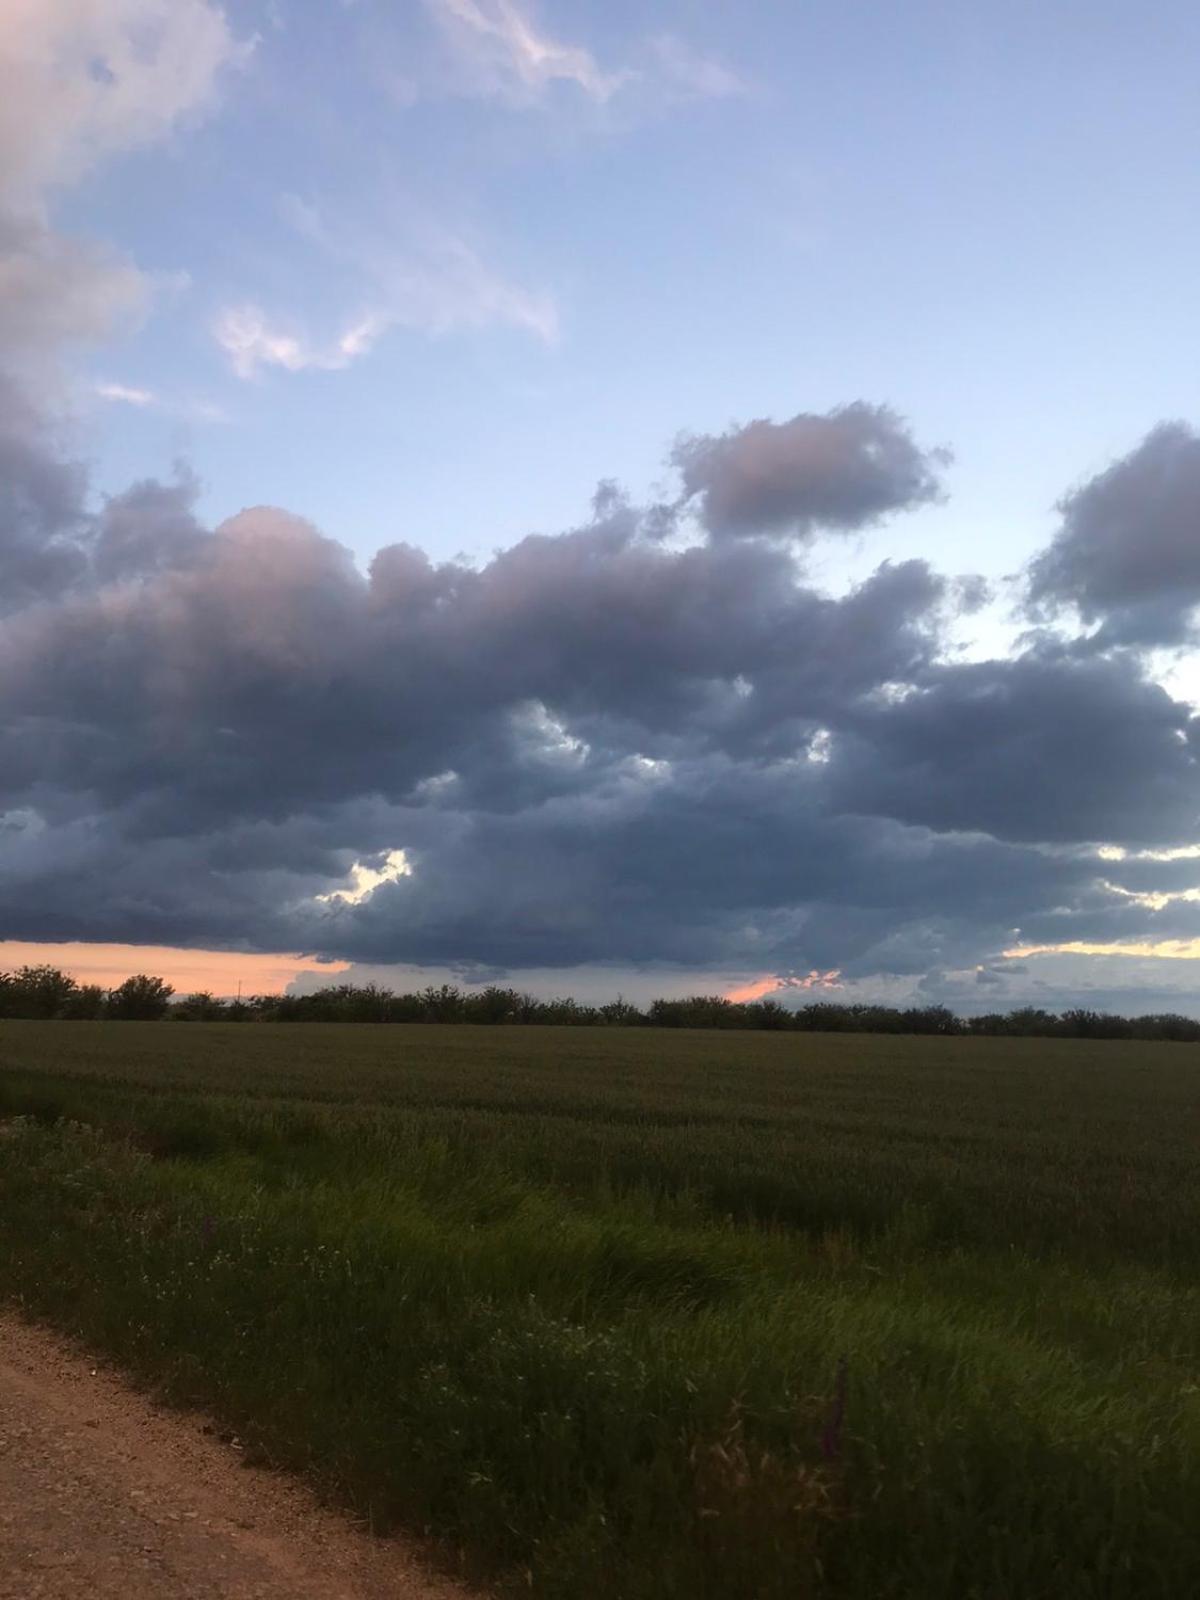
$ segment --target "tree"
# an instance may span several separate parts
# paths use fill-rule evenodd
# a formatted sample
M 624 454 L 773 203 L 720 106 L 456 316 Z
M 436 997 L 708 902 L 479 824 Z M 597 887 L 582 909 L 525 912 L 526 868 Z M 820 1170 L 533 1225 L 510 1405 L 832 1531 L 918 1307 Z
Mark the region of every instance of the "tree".
M 523 998 L 517 991 L 490 984 L 478 994 L 467 996 L 464 1001 L 465 1020 L 486 1024 L 511 1023 L 517 1019 L 522 1008 Z
M 1096 1012 L 1082 1007 L 1064 1011 L 1061 1020 L 1062 1031 L 1071 1037 L 1098 1039 L 1114 1039 L 1130 1037 L 1130 1024 L 1127 1018 Z
M 600 1006 L 598 1014 L 606 1025 L 615 1026 L 633 1026 L 646 1024 L 647 1019 L 643 1013 L 619 995 L 616 1000 Z
M 68 996 L 58 1015 L 68 1020 L 97 1020 L 104 1017 L 106 1006 L 106 996 L 104 988 L 97 984 L 80 985 Z
M 47 965 L 27 966 L 7 975 L 0 996 L 4 1014 L 13 1017 L 33 1019 L 51 1019 L 62 1015 L 78 987 L 74 979 L 60 969 Z
M 744 1013 L 743 1024 L 750 1028 L 776 1031 L 790 1028 L 792 1024 L 791 1013 L 779 1002 L 768 997 L 758 1001 L 745 1004 L 742 1008 Z
M 464 997 L 461 990 L 450 984 L 444 984 L 439 987 L 430 986 L 421 992 L 420 997 L 425 1013 L 425 1019 L 432 1022 L 446 1023 L 462 1021 L 463 1015 L 463 1005 Z
M 211 1021 L 220 1020 L 226 1013 L 226 1004 L 223 1000 L 206 991 L 200 991 L 191 994 L 175 1003 L 171 1008 L 172 1020 L 189 1021 Z
M 173 987 L 160 978 L 142 973 L 130 977 L 109 993 L 107 1010 L 110 1017 L 121 1020 L 158 1020 L 164 1015 L 174 991 Z

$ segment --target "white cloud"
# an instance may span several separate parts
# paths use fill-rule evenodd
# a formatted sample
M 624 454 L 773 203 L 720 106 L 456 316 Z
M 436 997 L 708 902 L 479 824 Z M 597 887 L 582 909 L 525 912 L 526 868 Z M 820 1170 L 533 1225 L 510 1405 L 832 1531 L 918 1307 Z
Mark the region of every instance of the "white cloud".
M 96 380 L 91 383 L 90 392 L 97 399 L 110 404 L 129 406 L 139 410 L 151 411 L 185 423 L 218 424 L 230 422 L 230 418 L 222 407 L 202 397 L 166 394 L 145 387 L 107 380 Z
M 183 117 L 202 109 L 211 98 L 220 69 L 245 59 L 251 46 L 235 40 L 222 9 L 205 0 L 4 0 L 0 15 L 0 187 L 12 197 L 31 200 L 53 184 L 72 181 L 113 154 L 158 141 Z
M 64 347 L 104 336 L 124 317 L 141 310 L 149 297 L 150 283 L 134 266 L 95 244 L 61 235 L 49 224 L 47 195 L 114 155 L 154 142 L 211 102 L 220 69 L 245 59 L 249 46 L 235 41 L 223 12 L 208 0 L 0 0 L 0 342 L 7 364 L 34 382 L 47 382 Z
M 826 728 L 818 728 L 810 740 L 806 753 L 806 758 L 809 763 L 821 766 L 828 765 L 832 757 L 833 747 L 833 737 L 831 731 Z
M 149 407 L 157 404 L 157 396 L 150 390 L 125 385 L 120 383 L 99 381 L 94 386 L 95 392 L 100 398 L 111 402 L 127 404 L 139 408 Z
M 229 357 L 233 369 L 238 376 L 247 379 L 255 377 L 263 366 L 277 366 L 289 371 L 299 371 L 313 364 L 313 356 L 299 337 L 269 326 L 264 313 L 253 305 L 226 308 L 217 318 L 213 327 L 214 337 Z
M 1134 891 L 1108 880 L 1100 880 L 1100 885 L 1106 892 L 1129 901 L 1146 910 L 1159 911 L 1178 903 L 1200 903 L 1200 888 L 1192 888 L 1170 891 Z
M 634 75 L 629 71 L 605 72 L 585 47 L 560 42 L 539 31 L 529 16 L 510 0 L 425 0 L 425 5 L 451 47 L 465 76 L 465 87 L 476 93 L 518 101 L 528 101 L 553 82 L 572 83 L 595 102 L 604 103 Z
M 338 354 L 348 362 L 368 353 L 387 326 L 387 319 L 377 314 L 369 314 L 347 328 L 337 342 Z
M 229 358 L 234 372 L 243 379 L 254 379 L 263 368 L 276 367 L 292 373 L 310 369 L 330 371 L 343 369 L 368 352 L 387 325 L 386 319 L 371 315 L 354 322 L 327 347 L 315 347 L 304 337 L 272 324 L 259 307 L 249 304 L 225 309 L 217 318 L 213 328 L 214 336 Z
M 384 334 L 397 327 L 439 335 L 461 330 L 507 325 L 551 344 L 558 335 L 557 309 L 551 296 L 516 285 L 493 271 L 465 241 L 442 229 L 413 230 L 400 244 L 351 247 L 347 242 L 348 229 L 327 229 L 315 207 L 288 196 L 280 212 L 306 238 L 369 286 L 363 296 L 373 307 L 346 322 L 340 334 L 321 343 L 251 302 L 222 309 L 213 325 L 213 334 L 238 376 L 247 380 L 272 367 L 289 372 L 342 370 L 369 353 Z
M 517 107 L 536 104 L 554 84 L 569 84 L 596 105 L 603 106 L 619 97 L 628 110 L 629 101 L 645 110 L 658 106 L 728 98 L 750 92 L 746 80 L 713 56 L 702 53 L 674 34 L 665 33 L 642 39 L 635 47 L 632 63 L 606 70 L 585 46 L 559 41 L 540 29 L 530 9 L 512 0 L 424 0 L 425 9 L 436 25 L 450 54 L 450 89 L 463 94 L 502 101 Z M 417 94 L 417 85 L 408 69 L 388 76 L 397 98 L 408 104 Z
M 95 341 L 110 332 L 114 324 L 139 314 L 147 298 L 147 283 L 136 268 L 104 248 L 57 233 L 38 215 L 15 216 L 0 209 L 0 343 L 7 365 L 28 374 L 40 373 L 64 346 Z
M 356 905 L 367 901 L 378 887 L 412 875 L 413 869 L 404 849 L 392 849 L 383 858 L 382 865 L 376 868 L 369 867 L 360 862 L 354 862 L 349 874 L 350 886 L 316 896 L 318 903 Z

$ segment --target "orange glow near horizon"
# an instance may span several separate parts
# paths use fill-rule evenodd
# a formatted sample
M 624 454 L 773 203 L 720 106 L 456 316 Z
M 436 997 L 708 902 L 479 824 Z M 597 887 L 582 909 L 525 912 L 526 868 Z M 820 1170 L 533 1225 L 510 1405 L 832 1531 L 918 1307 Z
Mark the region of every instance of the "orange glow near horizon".
M 839 989 L 843 985 L 839 982 L 840 968 L 823 972 L 813 970 L 805 977 L 765 975 L 726 992 L 724 998 L 736 1004 L 753 1002 L 780 991 L 787 990 Z
M 348 961 L 318 962 L 312 957 L 283 953 L 243 953 L 142 945 L 0 941 L 0 970 L 11 970 L 26 965 L 49 964 L 63 969 L 81 984 L 98 984 L 106 988 L 114 987 L 133 974 L 142 972 L 161 977 L 181 995 L 206 991 L 226 998 L 242 994 L 281 993 L 298 974 L 308 972 L 334 975 L 348 970 Z
M 774 975 L 768 975 L 726 992 L 725 998 L 736 1004 L 753 1002 L 783 987 L 783 979 Z

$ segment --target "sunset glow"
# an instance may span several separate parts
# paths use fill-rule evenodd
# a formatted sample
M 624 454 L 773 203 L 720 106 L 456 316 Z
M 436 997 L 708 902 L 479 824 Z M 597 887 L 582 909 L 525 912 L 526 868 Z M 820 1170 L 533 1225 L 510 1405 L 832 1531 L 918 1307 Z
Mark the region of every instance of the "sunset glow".
M 803 976 L 765 975 L 726 992 L 725 998 L 734 1003 L 749 1003 L 783 990 L 840 989 L 840 969 L 833 969 L 823 972 L 814 970 Z
M 240 953 L 141 945 L 73 943 L 61 944 L 0 941 L 0 970 L 12 970 L 22 966 L 48 964 L 61 968 L 82 984 L 98 984 L 106 988 L 114 987 L 136 972 L 162 977 L 181 995 L 203 991 L 227 998 L 242 994 L 281 993 L 300 973 L 311 972 L 333 975 L 348 970 L 348 961 L 317 962 L 311 957 L 282 953 Z
M 775 975 L 768 975 L 728 991 L 724 997 L 734 1003 L 746 1003 L 755 1001 L 773 993 L 783 987 L 784 980 Z

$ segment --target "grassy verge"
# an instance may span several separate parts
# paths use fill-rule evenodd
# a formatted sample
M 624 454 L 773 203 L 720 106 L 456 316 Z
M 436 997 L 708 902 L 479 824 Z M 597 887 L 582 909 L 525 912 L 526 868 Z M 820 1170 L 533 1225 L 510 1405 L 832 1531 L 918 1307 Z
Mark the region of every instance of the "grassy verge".
M 0 1036 L 0 1291 L 95 1341 L 148 1381 L 221 1414 L 262 1457 L 307 1473 L 387 1526 L 430 1531 L 470 1570 L 528 1594 L 589 1597 L 921 1596 L 923 1600 L 1181 1596 L 1200 1580 L 1200 1188 L 1194 1147 L 1200 1076 L 1189 1051 L 1169 1046 L 569 1032 L 7 1024 Z

